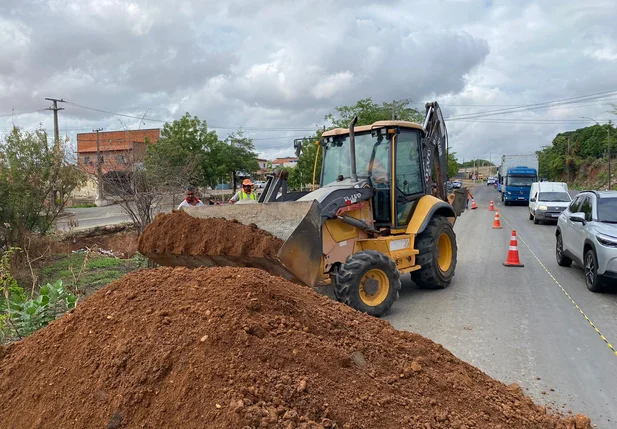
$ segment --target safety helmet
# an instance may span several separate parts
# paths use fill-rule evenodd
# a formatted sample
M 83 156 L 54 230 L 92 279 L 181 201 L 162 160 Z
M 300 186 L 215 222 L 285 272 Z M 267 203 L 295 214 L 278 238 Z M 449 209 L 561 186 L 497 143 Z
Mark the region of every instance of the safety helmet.
M 253 184 L 250 179 L 244 179 L 242 183 L 242 186 L 253 186 Z

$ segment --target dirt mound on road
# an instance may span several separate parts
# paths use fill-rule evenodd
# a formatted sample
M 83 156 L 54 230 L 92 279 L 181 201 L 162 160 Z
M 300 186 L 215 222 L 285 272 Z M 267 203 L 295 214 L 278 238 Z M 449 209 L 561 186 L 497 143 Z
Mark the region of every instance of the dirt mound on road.
M 148 255 L 166 254 L 177 255 L 195 255 L 245 257 L 257 257 L 274 258 L 284 242 L 254 225 L 248 226 L 235 221 L 218 218 L 210 218 L 202 219 L 193 217 L 181 211 L 168 214 L 159 214 L 141 235 L 138 247 L 141 254 Z M 225 236 L 225 240 L 220 239 Z
M 5 428 L 239 428 L 432 428 L 530 428 L 578 429 L 574 416 L 567 420 L 546 414 L 545 408 L 533 404 L 516 385 L 506 386 L 456 358 L 441 346 L 419 335 L 394 330 L 388 322 L 373 318 L 260 270 L 231 268 L 167 268 L 137 271 L 97 292 L 70 313 L 21 342 L 0 350 L 0 427 Z M 579 416 L 580 425 L 590 425 Z

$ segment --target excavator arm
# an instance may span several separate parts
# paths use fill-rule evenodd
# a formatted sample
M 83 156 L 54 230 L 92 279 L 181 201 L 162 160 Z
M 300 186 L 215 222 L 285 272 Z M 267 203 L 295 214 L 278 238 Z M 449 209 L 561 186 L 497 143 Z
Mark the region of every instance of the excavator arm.
M 448 136 L 442 112 L 437 102 L 433 101 L 425 104 L 426 114 L 424 124 L 425 133 L 422 140 L 422 157 L 424 165 L 424 179 L 429 190 L 436 188 L 436 196 L 444 201 L 448 201 L 447 190 L 448 170 Z

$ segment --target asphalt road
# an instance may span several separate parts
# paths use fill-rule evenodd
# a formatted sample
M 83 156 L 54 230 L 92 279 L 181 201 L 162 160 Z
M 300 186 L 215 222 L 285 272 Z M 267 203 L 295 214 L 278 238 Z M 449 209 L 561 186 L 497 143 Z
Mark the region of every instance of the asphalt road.
M 503 206 L 495 189 L 481 184 L 473 192 L 479 209 L 466 211 L 455 224 L 458 244 L 458 262 L 454 280 L 449 288 L 435 291 L 419 290 L 406 275 L 401 296 L 386 319 L 396 328 L 417 332 L 443 345 L 457 356 L 507 384 L 517 382 L 537 402 L 553 408 L 589 415 L 598 428 L 617 428 L 617 357 L 571 301 L 575 302 L 611 344 L 617 347 L 617 292 L 595 294 L 587 290 L 581 268 L 575 264 L 570 268 L 559 267 L 555 260 L 555 225 L 535 225 L 529 220 L 527 206 Z M 517 231 L 519 253 L 523 268 L 503 267 L 513 227 Z M 494 213 L 487 209 L 492 198 L 500 212 L 503 229 L 492 229 Z
M 77 226 L 73 229 L 78 230 L 88 229 L 99 226 L 120 224 L 126 222 L 130 222 L 130 218 L 119 205 L 109 205 L 111 206 L 86 208 L 67 208 L 67 212 L 71 214 L 59 218 L 56 223 L 56 229 L 66 232 L 69 228 L 69 221 L 77 222 Z

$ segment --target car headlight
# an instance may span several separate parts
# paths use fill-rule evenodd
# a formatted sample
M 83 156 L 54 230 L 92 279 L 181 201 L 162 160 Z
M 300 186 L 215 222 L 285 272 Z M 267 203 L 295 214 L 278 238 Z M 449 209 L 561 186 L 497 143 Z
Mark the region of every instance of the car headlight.
M 511 195 L 511 191 L 507 191 L 507 194 L 510 195 Z
M 548 207 L 544 205 L 540 205 L 538 208 L 539 210 L 543 210 L 544 211 L 548 210 Z
M 596 238 L 600 244 L 610 247 L 617 247 L 617 237 L 613 237 L 605 234 L 599 233 L 596 236 Z

